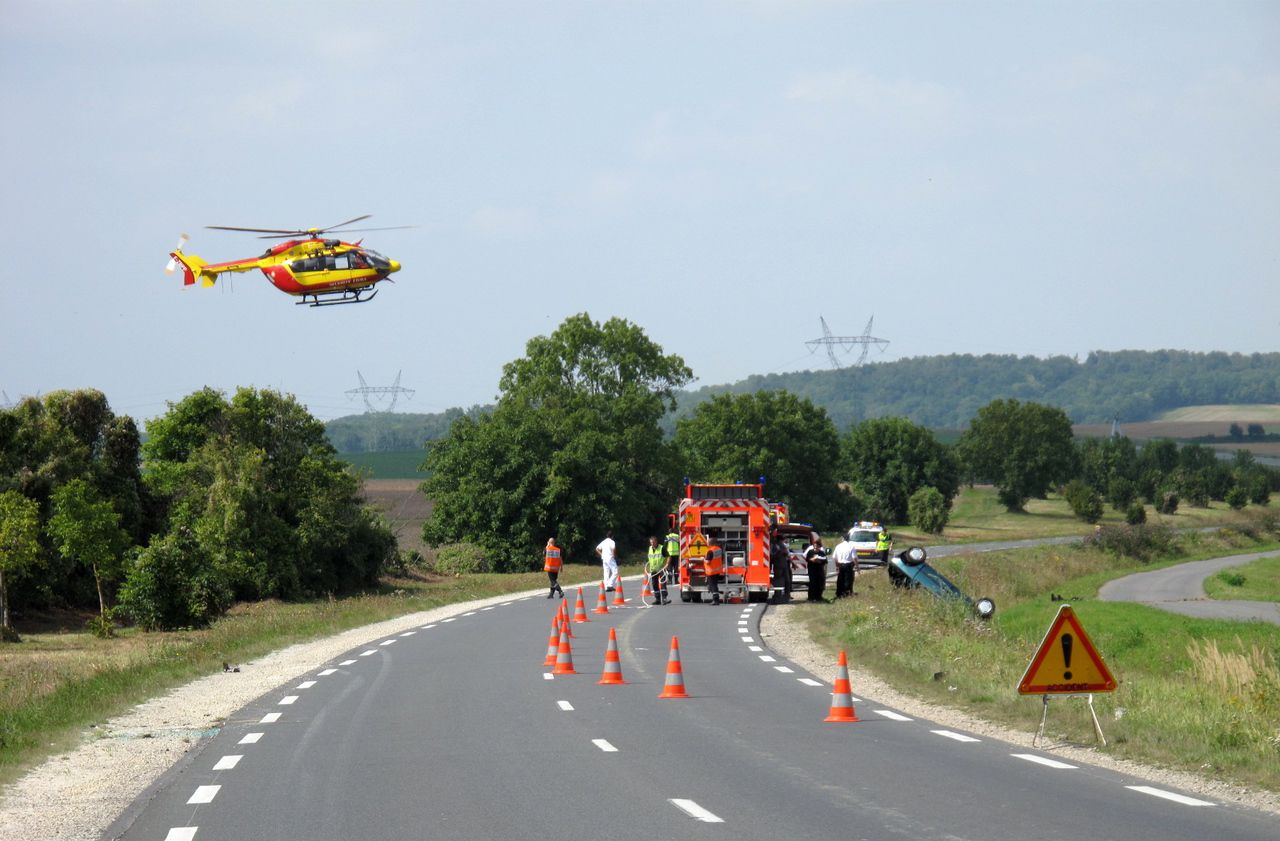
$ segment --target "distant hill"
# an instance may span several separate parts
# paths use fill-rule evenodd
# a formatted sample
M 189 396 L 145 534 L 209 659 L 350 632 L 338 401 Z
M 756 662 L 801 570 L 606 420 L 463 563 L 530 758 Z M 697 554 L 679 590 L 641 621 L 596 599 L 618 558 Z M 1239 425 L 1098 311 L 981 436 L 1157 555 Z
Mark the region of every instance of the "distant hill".
M 1168 411 L 1191 406 L 1280 403 L 1280 353 L 1254 354 L 1203 353 L 1165 350 L 1157 351 L 1093 351 L 1083 361 L 1063 356 L 1044 358 L 1003 355 L 959 355 L 919 357 L 840 370 L 756 375 L 738 382 L 678 393 L 676 417 L 690 413 L 697 404 L 721 393 L 749 393 L 761 390 L 786 390 L 824 406 L 840 431 L 868 417 L 902 416 L 934 429 L 962 429 L 980 407 L 999 397 L 1029 400 L 1062 407 L 1075 423 L 1107 423 L 1117 416 L 1123 424 L 1150 421 Z M 454 418 L 483 413 L 487 406 L 432 414 L 366 414 L 335 419 L 327 424 L 330 440 L 341 453 L 419 450 L 426 441 L 445 436 Z M 666 426 L 673 429 L 675 417 L 668 417 Z

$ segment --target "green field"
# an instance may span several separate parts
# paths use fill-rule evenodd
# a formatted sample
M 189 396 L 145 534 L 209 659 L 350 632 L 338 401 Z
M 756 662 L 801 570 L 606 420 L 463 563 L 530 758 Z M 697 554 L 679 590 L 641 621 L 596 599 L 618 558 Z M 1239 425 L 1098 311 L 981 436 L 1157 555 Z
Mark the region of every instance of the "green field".
M 1219 421 L 1227 423 L 1240 421 L 1280 423 L 1280 404 L 1224 404 L 1216 405 L 1186 406 L 1161 413 L 1155 420 L 1166 422 L 1196 422 Z
M 1262 601 L 1280 602 L 1280 557 L 1260 559 L 1244 565 L 1224 570 L 1206 580 L 1204 586 L 1207 594 L 1215 599 Z
M 353 453 L 339 453 L 338 458 L 351 464 L 363 474 L 367 472 L 369 479 L 425 479 L 427 475 L 419 470 L 426 453 L 420 449 L 408 451 Z

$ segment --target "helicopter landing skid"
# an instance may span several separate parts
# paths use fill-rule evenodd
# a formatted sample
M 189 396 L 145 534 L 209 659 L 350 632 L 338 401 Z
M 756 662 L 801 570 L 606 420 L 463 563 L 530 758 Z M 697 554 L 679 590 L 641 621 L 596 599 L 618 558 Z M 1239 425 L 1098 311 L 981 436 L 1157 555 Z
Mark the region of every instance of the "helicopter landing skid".
M 372 300 L 376 295 L 378 290 L 373 289 L 367 296 L 363 294 L 372 288 L 367 286 L 362 288 L 323 293 L 303 293 L 301 301 L 296 301 L 295 305 L 304 305 L 316 307 L 362 303 Z

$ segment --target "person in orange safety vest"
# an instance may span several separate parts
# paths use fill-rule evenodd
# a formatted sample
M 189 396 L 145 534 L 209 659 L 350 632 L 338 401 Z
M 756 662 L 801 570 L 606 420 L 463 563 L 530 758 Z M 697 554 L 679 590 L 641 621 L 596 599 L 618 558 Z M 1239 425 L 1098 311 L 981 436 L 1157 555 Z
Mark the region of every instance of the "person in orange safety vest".
M 704 560 L 704 570 L 708 588 L 708 592 L 712 597 L 712 605 L 718 605 L 722 602 L 719 586 L 725 576 L 725 568 L 724 551 L 716 542 L 714 538 L 708 537 L 707 544 L 707 553 Z
M 547 598 L 552 598 L 557 595 L 564 599 L 564 591 L 558 583 L 558 576 L 562 567 L 561 549 L 556 545 L 554 537 L 548 539 L 545 550 L 544 563 L 544 571 L 548 576 L 550 588 Z

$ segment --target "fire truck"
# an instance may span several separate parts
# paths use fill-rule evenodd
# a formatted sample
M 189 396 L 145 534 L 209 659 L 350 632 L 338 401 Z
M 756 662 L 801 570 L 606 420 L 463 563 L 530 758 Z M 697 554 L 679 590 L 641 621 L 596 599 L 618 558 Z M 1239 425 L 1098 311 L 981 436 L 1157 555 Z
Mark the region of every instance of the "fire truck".
M 703 565 L 709 538 L 723 549 L 725 558 L 725 578 L 720 587 L 722 598 L 727 600 L 766 601 L 771 591 L 769 552 L 769 529 L 779 516 L 786 518 L 786 506 L 771 503 L 763 497 L 763 484 L 692 484 L 687 484 L 676 514 L 671 515 L 672 527 L 680 534 L 679 589 L 682 602 L 699 602 L 708 589 Z

